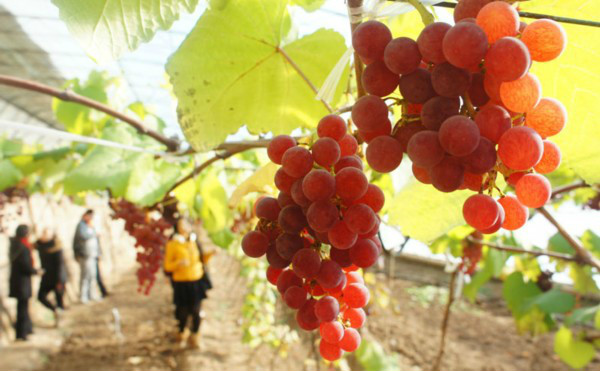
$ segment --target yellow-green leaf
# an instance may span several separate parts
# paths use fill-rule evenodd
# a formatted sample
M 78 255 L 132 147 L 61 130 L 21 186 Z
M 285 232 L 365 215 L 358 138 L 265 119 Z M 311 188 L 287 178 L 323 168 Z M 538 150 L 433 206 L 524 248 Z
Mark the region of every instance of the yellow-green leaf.
M 270 162 L 259 169 L 237 187 L 232 194 L 229 200 L 229 207 L 233 208 L 237 206 L 245 195 L 252 192 L 269 192 L 268 186 L 272 186 L 273 182 L 274 176 L 279 167 L 275 164 Z
M 554 350 L 565 363 L 574 368 L 582 368 L 594 358 L 595 354 L 595 350 L 593 345 L 584 341 L 574 339 L 573 334 L 569 328 L 562 326 L 556 333 L 554 341 Z

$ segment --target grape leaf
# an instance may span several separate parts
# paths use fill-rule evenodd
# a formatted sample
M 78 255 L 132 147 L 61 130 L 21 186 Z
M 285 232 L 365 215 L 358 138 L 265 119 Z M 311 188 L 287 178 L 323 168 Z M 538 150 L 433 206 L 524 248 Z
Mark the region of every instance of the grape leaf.
M 562 291 L 557 289 L 553 289 L 535 297 L 529 301 L 528 305 L 531 306 L 535 305 L 540 308 L 543 312 L 548 313 L 565 313 L 569 311 L 574 307 L 575 303 L 575 297 L 571 294 Z
M 270 162 L 259 169 L 237 187 L 232 194 L 229 200 L 229 207 L 233 208 L 238 205 L 246 194 L 253 192 L 267 192 L 266 187 L 270 185 L 274 188 L 274 176 L 279 167 L 280 166 Z
M 523 275 L 521 272 L 514 272 L 508 276 L 504 282 L 503 291 L 503 297 L 505 298 L 507 305 L 512 312 L 514 317 L 518 319 L 527 313 L 530 308 L 529 302 L 542 293 L 535 283 L 531 282 L 524 282 Z
M 403 235 L 425 242 L 429 242 L 442 235 L 452 228 L 464 224 L 464 220 L 462 216 L 462 206 L 464 202 L 473 192 L 464 190 L 448 193 L 440 192 L 431 186 L 413 181 L 397 193 L 391 203 L 395 206 L 389 210 L 389 224 L 398 225 Z
M 600 29 L 562 23 L 568 38 L 568 44 L 566 50 L 558 59 L 545 63 L 534 62 L 532 70 L 539 78 L 543 87 L 543 95 L 559 99 L 567 108 L 569 119 L 567 125 L 560 134 L 549 139 L 560 146 L 564 163 L 590 184 L 600 182 L 600 148 L 597 144 L 600 140 L 600 126 L 595 123 L 600 115 L 600 107 L 597 103 L 600 98 L 598 87 L 600 83 L 600 66 L 597 62 L 600 57 Z M 589 20 L 589 15 L 600 13 L 600 1 L 574 0 L 566 2 L 551 0 L 538 0 L 540 1 L 523 2 L 520 6 L 523 10 L 545 14 L 559 14 L 563 16 Z
M 569 275 L 573 281 L 573 288 L 577 291 L 583 294 L 588 293 L 596 293 L 600 292 L 600 291 L 592 275 L 591 267 L 588 266 L 584 267 L 574 263 L 569 265 Z
M 230 220 L 231 214 L 227 206 L 227 195 L 220 181 L 214 171 L 211 171 L 202 178 L 201 186 L 198 187 L 201 200 L 200 216 L 203 221 L 204 228 L 209 234 L 218 232 L 227 226 L 228 221 Z
M 53 4 L 59 8 L 59 16 L 66 24 L 70 32 L 78 41 L 90 57 L 99 63 L 103 63 L 116 59 L 126 52 L 135 50 L 141 43 L 150 41 L 159 29 L 168 30 L 183 12 L 193 12 L 199 0 L 56 0 L 52 0 Z
M 228 134 L 234 133 L 245 124 L 251 133 L 271 131 L 275 134 L 288 133 L 299 127 L 315 127 L 319 119 L 328 112 L 321 102 L 315 99 L 315 93 L 282 53 L 285 52 L 316 87 L 320 86 L 346 49 L 343 37 L 335 31 L 321 29 L 300 39 L 283 44 L 291 26 L 286 7 L 287 1 L 275 0 L 230 0 L 223 9 L 210 9 L 204 13 L 191 33 L 169 60 L 166 68 L 178 102 L 178 118 L 185 136 L 196 150 L 205 151 L 224 141 Z M 346 72 L 338 86 L 334 102 L 340 97 L 348 76 Z
M 550 251 L 557 252 L 570 255 L 574 255 L 575 251 L 571 245 L 567 242 L 561 234 L 557 232 L 549 239 L 548 244 L 548 250 Z
M 574 324 L 584 324 L 588 322 L 594 321 L 595 319 L 600 320 L 600 305 L 595 305 L 597 306 L 579 308 L 575 310 L 566 318 L 565 323 L 566 325 L 570 326 Z
M 555 335 L 554 344 L 554 350 L 565 363 L 572 367 L 577 369 L 583 367 L 593 359 L 595 355 L 595 350 L 593 345 L 584 341 L 574 339 L 573 334 L 570 329 L 562 325 Z
M 181 168 L 162 159 L 154 159 L 154 155 L 144 154 L 141 159 L 137 161 L 130 176 L 125 196 L 127 200 L 142 206 L 149 206 L 161 200 L 165 194 L 177 180 L 181 172 Z
M 22 173 L 11 161 L 7 159 L 2 159 L 4 160 L 0 160 L 0 191 L 13 186 L 17 184 L 22 177 Z

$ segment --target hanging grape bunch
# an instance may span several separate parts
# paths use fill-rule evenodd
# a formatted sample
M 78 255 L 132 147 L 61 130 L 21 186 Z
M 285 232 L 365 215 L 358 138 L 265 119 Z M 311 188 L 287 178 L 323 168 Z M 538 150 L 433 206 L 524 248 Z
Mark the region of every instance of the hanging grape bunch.
M 346 123 L 340 116 L 328 115 L 319 122 L 317 130 L 319 138 L 308 148 L 287 135 L 276 136 L 270 143 L 267 150 L 270 160 L 281 165 L 273 180 L 280 192 L 277 198 L 263 197 L 256 201 L 255 214 L 260 220 L 254 230 L 246 234 L 242 241 L 242 248 L 246 255 L 256 258 L 266 255 L 269 266 L 266 273 L 268 280 L 276 286 L 287 306 L 296 310 L 296 320 L 301 328 L 308 331 L 319 329 L 321 340 L 319 348 L 323 358 L 332 361 L 340 358 L 344 351 L 352 352 L 358 348 L 361 338 L 357 329 L 364 325 L 366 317 L 363 308 L 369 300 L 369 292 L 357 269 L 370 267 L 375 263 L 381 251 L 381 245 L 377 235 L 380 221 L 377 215 L 384 205 L 384 194 L 376 185 L 370 184 L 364 173 L 361 159 L 357 156 L 358 144 L 354 137 L 347 133 Z
M 121 200 L 117 202 L 111 202 L 110 205 L 114 212 L 113 219 L 122 219 L 126 222 L 124 228 L 136 241 L 135 246 L 139 248 L 137 253 L 136 260 L 139 266 L 136 272 L 138 277 L 138 290 L 148 295 L 156 279 L 156 274 L 162 266 L 163 253 L 162 249 L 167 242 L 166 231 L 172 228 L 173 224 L 169 223 L 164 217 L 156 218 L 152 218 L 148 212 L 125 200 Z
M 369 94 L 360 98 L 352 108 L 352 119 L 361 137 L 367 142 L 366 159 L 373 170 L 385 173 L 397 169 L 405 152 L 412 162 L 412 171 L 417 180 L 446 193 L 466 188 L 478 192 L 464 202 L 463 214 L 467 223 L 482 233 L 494 233 L 502 227 L 512 231 L 523 226 L 528 218 L 529 209 L 543 206 L 551 196 L 550 182 L 541 174 L 550 173 L 560 165 L 561 154 L 557 145 L 546 139 L 559 133 L 566 124 L 567 114 L 563 105 L 554 98 L 543 98 L 539 79 L 529 71 L 533 61 L 546 62 L 557 58 L 566 46 L 566 35 L 559 23 L 544 19 L 535 21 L 528 25 L 520 22 L 518 12 L 508 3 L 501 1 L 460 0 L 454 12 L 455 26 L 437 21 L 424 28 L 416 41 L 405 37 L 393 39 L 390 30 L 378 21 L 363 22 L 354 32 L 352 42 L 355 50 L 366 65 L 361 82 Z M 402 94 L 402 117 L 392 129 L 388 106 L 383 98 L 397 89 Z M 516 189 L 516 196 L 501 194 L 498 200 L 491 197 L 499 173 Z

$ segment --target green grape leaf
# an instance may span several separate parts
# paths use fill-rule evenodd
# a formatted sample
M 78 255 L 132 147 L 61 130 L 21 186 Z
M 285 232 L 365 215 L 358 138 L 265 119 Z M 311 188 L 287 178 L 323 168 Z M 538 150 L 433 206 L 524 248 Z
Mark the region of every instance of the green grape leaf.
M 154 159 L 154 155 L 144 154 L 136 163 L 130 176 L 125 195 L 126 199 L 141 206 L 149 206 L 161 200 L 167 192 L 177 181 L 181 173 L 181 168 L 162 159 Z
M 583 267 L 577 264 L 573 263 L 569 265 L 569 275 L 573 281 L 573 288 L 578 292 L 583 294 L 590 293 L 596 293 L 600 292 L 600 291 L 592 275 L 591 267 Z
M 562 291 L 557 289 L 553 289 L 531 299 L 528 305 L 531 306 L 535 305 L 545 313 L 565 313 L 569 311 L 574 307 L 575 303 L 575 297 L 571 294 Z
M 232 0 L 222 9 L 209 9 L 201 17 L 194 29 L 176 52 L 171 56 L 166 67 L 178 104 L 177 110 L 180 124 L 187 139 L 196 150 L 203 151 L 213 148 L 245 124 L 252 134 L 271 131 L 275 134 L 288 133 L 299 127 L 315 127 L 319 120 L 327 111 L 321 102 L 315 99 L 315 93 L 294 67 L 294 63 L 316 87 L 320 87 L 346 49 L 344 38 L 336 32 L 323 29 L 294 41 L 284 44 L 291 25 L 286 6 L 287 1 L 275 0 Z M 338 100 L 346 84 L 347 72 L 338 85 L 333 104 Z M 286 55 L 294 62 L 287 60 Z
M 374 340 L 364 338 L 359 347 L 354 354 L 358 362 L 362 367 L 363 370 L 368 371 L 391 371 L 400 369 L 397 357 L 393 355 L 388 355 L 380 344 Z
M 584 341 L 576 340 L 573 335 L 570 329 L 562 325 L 555 335 L 554 344 L 554 350 L 563 361 L 570 366 L 577 369 L 582 368 L 590 362 L 595 356 L 595 350 L 593 345 Z
M 600 257 L 600 236 L 596 235 L 592 230 L 586 230 L 580 238 L 583 246 L 593 254 L 598 257 Z
M 268 186 L 271 186 L 271 191 L 273 190 L 274 186 L 273 182 L 274 176 L 279 167 L 279 166 L 270 162 L 255 172 L 245 180 L 235 189 L 230 198 L 228 204 L 232 208 L 237 206 L 245 195 L 252 192 L 269 192 Z
M 532 72 L 538 76 L 542 84 L 544 96 L 558 98 L 567 108 L 569 120 L 562 132 L 549 139 L 560 146 L 564 163 L 573 170 L 589 184 L 600 182 L 600 127 L 596 123 L 600 113 L 600 107 L 597 103 L 600 98 L 600 93 L 597 88 L 600 84 L 600 66 L 597 52 L 600 48 L 600 29 L 561 23 L 567 34 L 568 42 L 565 52 L 556 60 L 545 63 L 534 62 Z M 521 10 L 545 14 L 559 14 L 564 17 L 588 19 L 590 14 L 600 14 L 600 2 L 584 0 L 573 0 L 565 2 L 551 0 L 528 1 L 520 4 Z
M 0 191 L 13 186 L 17 184 L 21 180 L 22 176 L 21 172 L 11 161 L 7 159 L 2 159 L 4 160 L 0 160 Z
M 596 320 L 600 321 L 600 304 L 592 307 L 585 307 L 576 309 L 566 318 L 565 323 L 567 326 L 571 326 L 575 324 L 584 324 L 588 322 L 596 321 Z M 600 326 L 600 322 L 597 322 L 598 327 Z
M 41 186 L 42 190 L 51 192 L 56 191 L 61 187 L 62 187 L 62 183 L 67 174 L 73 167 L 75 163 L 74 159 L 69 158 L 65 158 L 57 162 L 51 162 L 48 166 L 43 168 L 40 173 L 40 177 L 39 182 Z
M 484 284 L 490 280 L 491 278 L 499 276 L 503 268 L 508 256 L 505 252 L 488 248 L 486 254 L 484 262 L 483 269 L 480 270 L 472 277 L 470 282 L 464 286 L 463 293 L 469 300 L 474 301 L 478 292 Z
M 440 192 L 431 186 L 413 181 L 398 192 L 391 203 L 395 206 L 389 210 L 389 223 L 398 226 L 404 235 L 427 243 L 442 235 L 452 228 L 465 223 L 462 214 L 462 206 L 464 202 L 473 192 L 465 190 L 448 193 Z
M 325 2 L 325 0 L 291 0 L 291 4 L 297 5 L 303 8 L 304 10 L 308 12 L 312 12 L 319 9 Z
M 59 8 L 59 16 L 66 24 L 70 32 L 91 58 L 100 63 L 107 62 L 118 58 L 126 52 L 135 50 L 141 43 L 150 41 L 158 30 L 168 30 L 183 12 L 193 12 L 199 0 L 139 0 L 135 1 L 127 0 L 52 0 L 53 4 Z
M 221 230 L 210 234 L 209 233 L 209 237 L 214 244 L 224 249 L 227 249 L 235 239 L 235 236 L 229 228 L 225 228 Z
M 557 232 L 549 239 L 548 244 L 548 250 L 551 251 L 565 254 L 574 255 L 575 251 L 571 245 L 567 242 L 561 234 Z
M 506 301 L 507 305 L 512 312 L 514 317 L 518 319 L 527 313 L 530 308 L 529 302 L 542 293 L 535 283 L 531 282 L 525 282 L 522 272 L 514 272 L 508 276 L 504 282 L 503 291 L 503 296 Z
M 66 194 L 72 195 L 82 191 L 110 189 L 114 197 L 120 197 L 125 195 L 131 173 L 135 167 L 137 162 L 143 155 L 139 153 L 110 147 L 100 146 L 96 146 L 88 153 L 80 164 L 67 174 L 64 183 L 64 189 Z M 112 124 L 104 128 L 102 139 L 109 140 L 129 145 L 133 144 L 135 138 L 133 133 L 124 125 Z
M 227 224 L 231 217 L 231 213 L 227 206 L 227 195 L 222 185 L 215 172 L 210 172 L 198 179 L 198 184 L 199 194 L 201 198 L 200 216 L 203 221 L 204 228 L 209 234 L 218 232 L 227 227 Z

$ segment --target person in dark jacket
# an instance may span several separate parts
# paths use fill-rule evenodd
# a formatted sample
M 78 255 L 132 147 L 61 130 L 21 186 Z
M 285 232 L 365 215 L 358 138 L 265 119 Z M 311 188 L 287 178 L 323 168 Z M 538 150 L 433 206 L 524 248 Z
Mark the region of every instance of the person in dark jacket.
M 33 329 L 32 322 L 29 315 L 29 300 L 32 294 L 31 276 L 37 273 L 34 267 L 31 246 L 28 240 L 29 234 L 29 228 L 25 225 L 19 225 L 16 230 L 15 236 L 10 240 L 9 259 L 11 268 L 9 282 L 9 296 L 17 299 L 17 317 L 15 327 L 17 340 L 26 340 L 28 335 L 33 334 Z
M 63 256 L 62 244 L 52 232 L 46 228 L 43 232 L 41 237 L 36 243 L 36 248 L 39 254 L 42 268 L 44 272 L 42 276 L 38 293 L 38 300 L 46 307 L 54 312 L 57 326 L 58 326 L 59 316 L 58 309 L 63 310 L 63 296 L 65 288 L 65 284 L 67 279 L 66 269 Z M 53 291 L 56 301 L 56 305 L 48 300 L 48 295 Z

